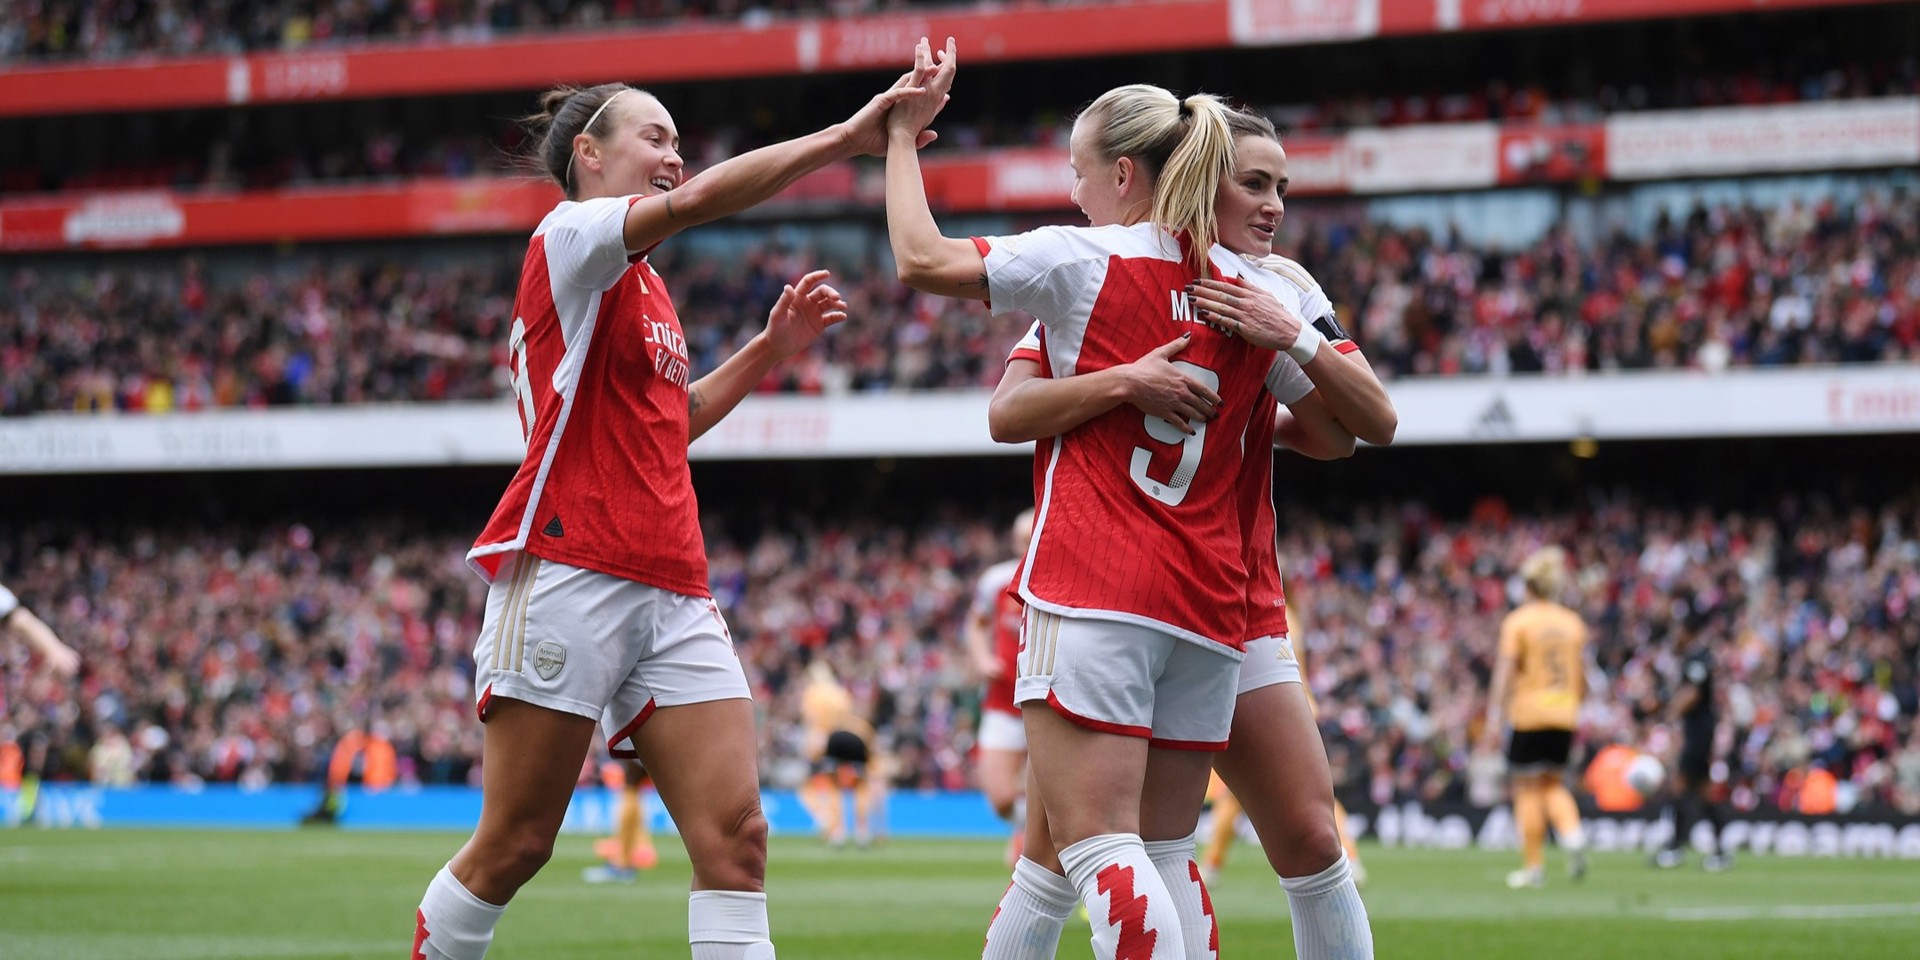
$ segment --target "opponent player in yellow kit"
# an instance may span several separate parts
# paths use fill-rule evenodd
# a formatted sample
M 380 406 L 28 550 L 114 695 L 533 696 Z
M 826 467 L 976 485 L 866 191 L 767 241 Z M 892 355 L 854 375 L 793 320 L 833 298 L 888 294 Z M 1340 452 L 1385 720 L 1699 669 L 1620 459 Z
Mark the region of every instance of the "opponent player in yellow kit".
M 1567 558 L 1562 549 L 1550 546 L 1529 556 L 1519 568 L 1528 598 L 1502 621 L 1484 734 L 1490 741 L 1506 722 L 1511 728 L 1507 750 L 1512 789 L 1512 806 L 1521 836 L 1523 867 L 1506 878 L 1513 889 L 1542 886 L 1544 879 L 1544 842 L 1549 819 L 1568 857 L 1569 876 L 1578 881 L 1586 872 L 1585 841 L 1576 804 L 1563 779 L 1586 686 L 1584 653 L 1589 633 L 1577 613 L 1556 601 L 1564 586 Z
M 651 839 L 643 790 L 650 780 L 645 767 L 636 760 L 609 761 L 601 767 L 602 782 L 609 789 L 618 791 L 614 834 L 595 842 L 594 852 L 606 862 L 584 869 L 583 876 L 588 883 L 609 883 L 632 882 L 640 871 L 651 870 L 658 862 L 658 853 Z
M 851 692 L 840 683 L 824 660 L 814 660 L 807 669 L 808 682 L 802 693 L 802 718 L 806 733 L 806 753 L 813 766 L 813 774 L 800 797 L 816 821 L 828 846 L 843 847 L 848 837 L 843 813 L 844 795 L 851 795 L 854 814 L 853 841 L 863 849 L 873 841 L 872 816 L 878 787 L 868 769 L 874 758 L 875 730 L 857 713 Z

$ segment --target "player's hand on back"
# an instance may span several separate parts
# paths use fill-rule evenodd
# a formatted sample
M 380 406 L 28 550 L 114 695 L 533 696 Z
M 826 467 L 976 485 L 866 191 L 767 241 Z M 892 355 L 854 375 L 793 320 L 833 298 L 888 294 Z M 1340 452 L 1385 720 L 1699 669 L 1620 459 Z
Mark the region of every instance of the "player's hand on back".
M 1212 419 L 1220 402 L 1219 395 L 1177 367 L 1172 359 L 1188 345 L 1190 338 L 1184 335 L 1157 348 L 1122 368 L 1127 374 L 1128 403 L 1145 414 L 1167 421 L 1189 435 L 1194 434 L 1193 422 L 1203 423 Z
M 1239 337 L 1256 346 L 1277 351 L 1293 347 L 1304 325 L 1298 316 L 1269 292 L 1259 286 L 1234 284 L 1215 279 L 1200 279 L 1187 288 L 1198 317 L 1210 325 Z
M 794 284 L 787 285 L 769 315 L 766 334 L 777 357 L 784 359 L 808 349 L 826 328 L 847 319 L 848 305 L 840 293 L 826 282 L 831 273 L 826 270 L 817 270 L 807 274 Z

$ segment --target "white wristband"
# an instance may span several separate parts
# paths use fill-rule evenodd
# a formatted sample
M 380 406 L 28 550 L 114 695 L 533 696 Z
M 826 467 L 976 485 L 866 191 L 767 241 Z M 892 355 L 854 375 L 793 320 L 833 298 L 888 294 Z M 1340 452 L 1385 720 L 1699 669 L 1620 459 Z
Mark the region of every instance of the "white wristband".
M 1286 353 L 1303 367 L 1316 356 L 1319 349 L 1326 341 L 1325 336 L 1311 324 L 1303 324 L 1294 344 L 1286 349 Z

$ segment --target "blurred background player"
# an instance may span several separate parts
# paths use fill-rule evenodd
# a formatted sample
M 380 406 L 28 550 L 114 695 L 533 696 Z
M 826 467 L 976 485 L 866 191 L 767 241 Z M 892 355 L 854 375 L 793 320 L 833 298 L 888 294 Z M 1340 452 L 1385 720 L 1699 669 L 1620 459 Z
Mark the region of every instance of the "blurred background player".
M 1669 813 L 1674 829 L 1665 847 L 1653 856 L 1654 865 L 1667 870 L 1681 866 L 1695 827 L 1703 817 L 1711 824 L 1710 851 L 1701 864 L 1709 873 L 1722 871 L 1732 867 L 1732 856 L 1721 847 L 1726 817 L 1710 796 L 1717 718 L 1712 643 L 1716 618 L 1710 611 L 1690 610 L 1678 618 L 1680 666 L 1675 692 L 1668 700 L 1666 717 L 1681 726 L 1681 749 L 1672 771 Z
M 385 723 L 369 721 L 357 724 L 345 732 L 336 743 L 330 757 L 321 799 L 317 807 L 301 819 L 304 825 L 328 825 L 336 823 L 345 812 L 347 787 L 358 782 L 365 790 L 380 791 L 392 787 L 397 780 L 398 758 Z
M 853 811 L 852 841 L 861 848 L 869 846 L 873 838 L 872 820 L 876 789 L 871 766 L 875 758 L 875 732 L 871 724 L 858 715 L 852 694 L 840 683 L 824 660 L 815 660 L 808 666 L 801 710 L 812 774 L 801 796 L 829 846 L 844 847 L 848 839 L 844 810 L 850 800 Z
M 1015 557 L 990 566 L 977 579 L 963 634 L 972 668 L 985 680 L 978 733 L 977 781 L 994 812 L 1012 828 L 1007 857 L 1010 868 L 1020 858 L 1024 834 L 1027 748 L 1024 725 L 1013 695 L 1020 647 L 1021 603 L 1008 589 L 1032 536 L 1033 512 L 1027 509 L 1016 517 L 1009 534 Z
M 1540 887 L 1544 882 L 1544 845 L 1549 820 L 1568 858 L 1569 876 L 1581 880 L 1588 866 L 1578 807 L 1564 780 L 1586 683 L 1587 630 L 1577 613 L 1558 602 L 1565 583 L 1567 556 L 1560 547 L 1548 547 L 1531 554 L 1518 569 L 1527 598 L 1502 621 L 1484 735 L 1490 739 L 1509 723 L 1507 756 L 1513 809 L 1521 840 L 1523 867 L 1507 876 L 1510 888 Z
M 650 835 L 644 791 L 649 782 L 645 766 L 636 760 L 610 760 L 600 766 L 600 779 L 605 788 L 617 794 L 613 835 L 595 841 L 594 852 L 606 862 L 583 869 L 583 878 L 590 883 L 617 883 L 634 881 L 639 871 L 652 869 L 658 862 L 658 854 Z
M 5 696 L 0 694 L 0 789 L 18 790 L 14 814 L 22 820 L 32 816 L 38 798 L 40 778 L 47 752 L 45 740 L 28 730 L 23 736 L 5 722 L 8 707 Z M 50 627 L 30 610 L 4 584 L 0 586 L 0 633 L 20 639 L 36 654 L 46 670 L 60 677 L 69 678 L 78 674 L 80 663 L 79 655 L 58 637 Z

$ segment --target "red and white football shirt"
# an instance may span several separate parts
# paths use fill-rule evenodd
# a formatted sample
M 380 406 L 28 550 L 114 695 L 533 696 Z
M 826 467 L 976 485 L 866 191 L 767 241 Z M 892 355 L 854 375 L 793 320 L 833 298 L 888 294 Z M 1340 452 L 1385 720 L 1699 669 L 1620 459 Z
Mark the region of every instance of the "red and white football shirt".
M 1278 407 L 1268 407 L 1249 428 L 1249 455 L 1241 480 L 1240 505 L 1249 572 L 1247 640 L 1288 635 L 1289 629 L 1277 545 L 1277 524 L 1273 502 L 1272 454 L 1253 456 L 1252 437 L 1272 439 Z M 1273 273 L 1295 289 L 1301 309 L 1298 316 L 1307 323 L 1334 313 L 1330 302 L 1308 272 L 1294 261 L 1275 255 L 1257 261 L 1260 266 Z M 1316 387 L 1292 358 L 1282 353 L 1277 360 L 1272 392 L 1282 405 L 1297 402 Z M 1343 353 L 1352 350 L 1352 341 L 1341 339 L 1331 344 Z
M 707 566 L 688 461 L 690 365 L 680 323 L 665 286 L 640 253 L 624 248 L 624 214 L 637 197 L 562 202 L 543 220 L 530 241 L 517 294 L 511 340 L 513 375 L 528 452 L 468 559 L 490 581 L 508 555 L 517 551 L 694 596 L 708 597 Z
M 1014 689 L 1018 674 L 1019 641 L 1023 612 L 1020 601 L 1008 591 L 1020 563 L 1015 559 L 995 564 L 986 569 L 976 581 L 972 605 L 972 614 L 988 618 L 990 641 L 994 655 L 1002 668 L 1000 674 L 989 681 L 983 696 L 982 708 L 1018 716 L 1022 712 L 1014 700 Z
M 1277 525 L 1273 503 L 1272 455 L 1260 456 L 1256 451 L 1256 438 L 1274 436 L 1278 406 L 1269 404 L 1256 411 L 1247 429 L 1248 447 L 1238 488 L 1241 529 L 1246 532 L 1245 559 L 1248 575 L 1246 641 L 1288 634 L 1285 598 L 1277 549 Z M 1269 391 L 1282 405 L 1296 402 L 1316 388 L 1298 364 L 1285 354 L 1279 354 L 1269 378 Z M 1036 323 L 1010 353 L 1007 361 L 1028 360 L 1045 365 L 1044 330 Z
M 1152 224 L 1087 228 L 1049 227 L 1016 236 L 981 239 L 994 310 L 1032 313 L 1044 327 L 1044 373 L 1062 378 L 1130 362 L 1184 333 L 1193 340 L 1174 362 L 1222 395 L 1218 416 L 1191 437 L 1128 406 L 1118 407 L 1041 446 L 1036 457 L 1036 530 L 1017 584 L 1025 602 L 1052 613 L 1112 619 L 1154 627 L 1191 641 L 1241 649 L 1246 638 L 1246 551 L 1237 491 L 1255 411 L 1272 405 L 1267 388 L 1279 369 L 1275 354 L 1213 329 L 1194 319 L 1182 288 L 1196 277 L 1174 238 Z M 1211 252 L 1216 277 L 1259 286 L 1297 310 L 1298 290 L 1217 245 Z M 1263 457 L 1271 446 L 1269 433 L 1251 440 Z

